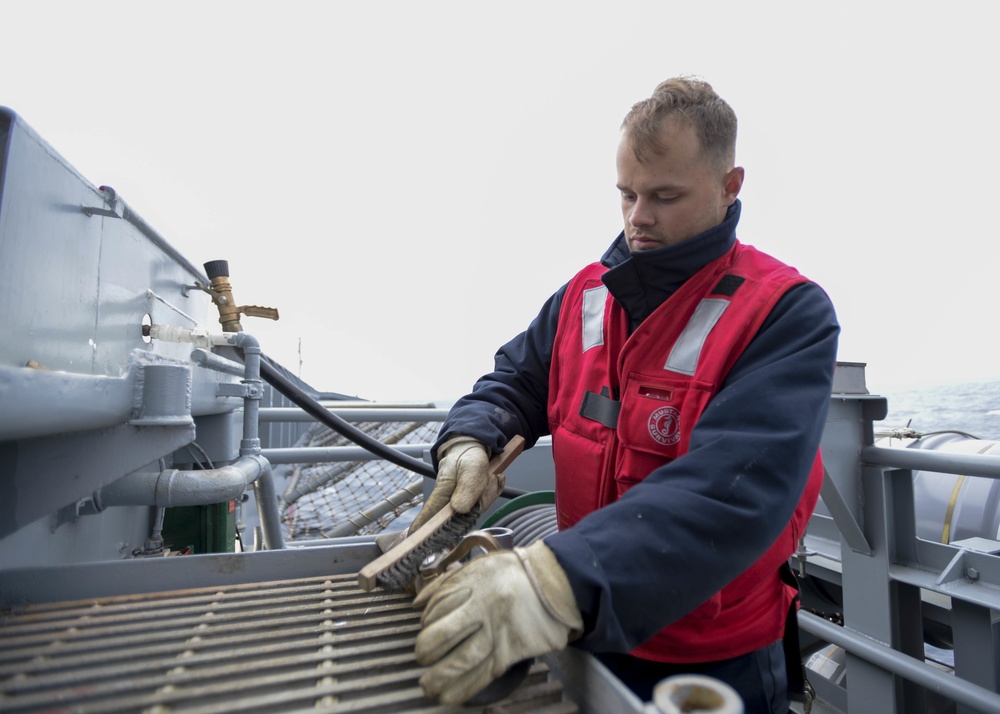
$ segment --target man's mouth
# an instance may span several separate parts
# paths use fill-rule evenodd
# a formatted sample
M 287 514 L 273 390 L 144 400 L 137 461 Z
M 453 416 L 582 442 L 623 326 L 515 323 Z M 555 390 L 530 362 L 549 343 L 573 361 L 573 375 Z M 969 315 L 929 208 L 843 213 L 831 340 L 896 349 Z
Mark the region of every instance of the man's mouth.
M 652 238 L 642 235 L 633 235 L 631 239 L 632 246 L 634 250 L 641 250 L 659 247 L 659 242 Z

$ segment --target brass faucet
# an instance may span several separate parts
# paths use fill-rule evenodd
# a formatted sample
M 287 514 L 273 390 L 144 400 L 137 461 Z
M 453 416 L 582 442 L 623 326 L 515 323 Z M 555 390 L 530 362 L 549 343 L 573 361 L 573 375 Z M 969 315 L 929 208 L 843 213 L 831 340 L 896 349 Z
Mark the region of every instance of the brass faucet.
M 194 283 L 196 287 L 208 293 L 212 298 L 213 302 L 218 308 L 220 315 L 219 321 L 224 332 L 239 332 L 243 330 L 240 320 L 241 315 L 260 317 L 275 320 L 279 319 L 278 309 L 273 308 L 248 305 L 237 306 L 230 283 L 228 261 L 222 260 L 216 260 L 203 264 L 210 281 L 210 285 L 206 286 L 198 282 Z

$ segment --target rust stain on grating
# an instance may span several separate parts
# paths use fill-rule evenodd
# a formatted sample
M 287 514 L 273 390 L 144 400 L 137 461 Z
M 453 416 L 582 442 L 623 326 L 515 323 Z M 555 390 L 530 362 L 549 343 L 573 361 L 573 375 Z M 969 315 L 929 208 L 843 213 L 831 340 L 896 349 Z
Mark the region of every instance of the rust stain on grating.
M 424 697 L 417 681 L 424 670 L 413 658 L 414 641 L 419 630 L 419 616 L 406 593 L 362 592 L 354 574 L 21 606 L 7 610 L 0 621 L 0 712 L 141 712 L 149 714 L 228 712 L 352 712 L 375 714 L 462 712 L 571 714 L 578 711 L 544 664 L 536 661 L 524 682 L 506 700 L 484 707 L 444 707 Z

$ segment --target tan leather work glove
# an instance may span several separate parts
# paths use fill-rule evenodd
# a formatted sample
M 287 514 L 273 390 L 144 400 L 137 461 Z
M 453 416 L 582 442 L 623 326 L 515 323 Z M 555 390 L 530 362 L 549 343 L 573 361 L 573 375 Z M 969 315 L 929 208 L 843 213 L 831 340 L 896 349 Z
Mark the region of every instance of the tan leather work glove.
M 411 534 L 450 502 L 456 513 L 467 513 L 478 504 L 481 511 L 485 511 L 503 490 L 505 483 L 503 474 L 490 475 L 488 471 L 489 455 L 487 447 L 473 437 L 457 436 L 444 442 L 438 450 L 439 461 L 435 487 L 409 528 Z
M 419 680 L 428 697 L 439 697 L 444 704 L 461 704 L 476 694 L 512 665 L 524 659 L 563 648 L 582 633 L 582 619 L 569 583 L 554 554 L 541 540 L 527 547 L 493 552 L 479 557 L 431 582 L 414 601 L 414 607 L 426 606 L 421 619 L 422 629 L 416 640 L 415 653 L 418 664 L 433 665 Z

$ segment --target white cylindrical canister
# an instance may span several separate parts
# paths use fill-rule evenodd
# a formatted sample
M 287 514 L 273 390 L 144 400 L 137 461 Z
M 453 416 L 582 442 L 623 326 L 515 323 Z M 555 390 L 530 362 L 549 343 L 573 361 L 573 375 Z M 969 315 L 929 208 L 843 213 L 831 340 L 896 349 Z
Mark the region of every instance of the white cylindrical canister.
M 744 709 L 742 700 L 734 689 L 726 683 L 711 677 L 700 675 L 688 674 L 668 677 L 657 684 L 654 689 L 653 702 L 659 714 L 743 714 Z

